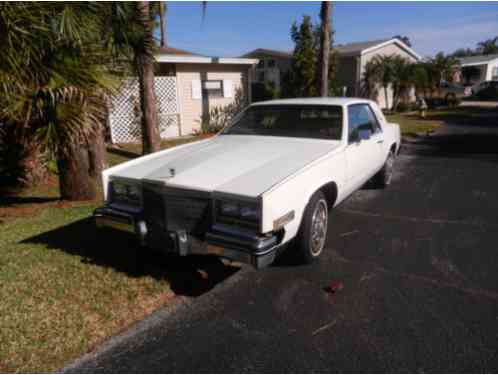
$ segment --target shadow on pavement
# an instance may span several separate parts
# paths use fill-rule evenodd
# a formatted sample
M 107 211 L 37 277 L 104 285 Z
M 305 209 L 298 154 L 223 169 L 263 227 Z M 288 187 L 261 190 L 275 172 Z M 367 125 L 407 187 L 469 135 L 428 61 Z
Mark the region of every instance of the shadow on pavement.
M 73 255 L 82 257 L 82 262 L 90 263 L 103 267 L 109 267 L 133 277 L 148 276 L 167 281 L 175 294 L 186 296 L 198 296 L 206 292 L 238 271 L 239 267 L 227 266 L 218 257 L 204 256 L 195 256 L 181 257 L 156 253 L 144 248 L 140 248 L 133 237 L 124 233 L 118 234 L 96 229 L 92 218 L 87 218 L 25 240 L 22 243 L 29 243 L 44 244 L 50 249 L 63 251 Z
M 414 142 L 405 142 L 402 151 L 406 154 L 412 154 L 426 156 L 458 157 L 469 158 L 492 160 L 498 161 L 498 134 L 465 132 L 458 134 L 437 134 L 429 136 L 420 137 Z

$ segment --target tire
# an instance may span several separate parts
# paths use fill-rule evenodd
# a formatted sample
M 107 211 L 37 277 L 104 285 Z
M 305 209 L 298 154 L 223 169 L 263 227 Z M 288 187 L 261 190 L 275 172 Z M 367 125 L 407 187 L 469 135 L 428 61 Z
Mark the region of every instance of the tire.
M 380 171 L 374 176 L 374 182 L 377 187 L 381 188 L 385 188 L 391 184 L 394 167 L 395 156 L 393 151 L 391 149 L 384 165 Z
M 322 191 L 317 191 L 312 197 L 308 203 L 304 213 L 299 232 L 297 236 L 295 245 L 300 259 L 303 263 L 309 264 L 317 261 L 322 252 L 325 245 L 327 235 L 328 215 L 328 204 L 325 196 Z
M 455 106 L 457 101 L 456 96 L 454 93 L 448 93 L 445 98 L 446 104 L 449 106 Z

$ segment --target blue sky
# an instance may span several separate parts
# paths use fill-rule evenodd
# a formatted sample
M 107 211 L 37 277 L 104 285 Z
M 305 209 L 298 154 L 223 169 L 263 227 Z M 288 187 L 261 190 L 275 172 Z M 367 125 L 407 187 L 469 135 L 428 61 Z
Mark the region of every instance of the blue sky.
M 333 20 L 336 33 L 336 43 L 342 43 L 387 38 L 399 34 L 409 36 L 416 51 L 423 56 L 432 55 L 439 51 L 451 52 L 460 47 L 472 47 L 478 42 L 498 35 L 498 2 L 334 2 L 334 11 Z M 217 56 L 237 56 L 256 48 L 267 48 L 285 50 L 291 50 L 293 45 L 289 35 L 289 30 L 293 21 L 300 20 L 303 14 L 308 14 L 316 20 L 319 12 L 320 2 L 208 2 L 204 22 L 202 18 L 202 9 L 201 2 L 180 2 L 168 1 L 167 26 L 168 42 L 170 46 L 189 50 L 203 54 Z

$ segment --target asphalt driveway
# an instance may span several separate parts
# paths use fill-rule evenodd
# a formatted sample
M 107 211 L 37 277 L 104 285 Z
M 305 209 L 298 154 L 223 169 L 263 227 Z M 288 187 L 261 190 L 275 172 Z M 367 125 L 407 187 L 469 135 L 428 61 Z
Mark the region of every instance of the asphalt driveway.
M 112 340 L 96 353 L 85 357 L 67 368 L 67 372 L 416 372 L 495 372 L 498 368 L 498 157 L 498 137 L 487 134 L 466 135 L 461 127 L 454 133 L 451 128 L 418 144 L 407 144 L 397 161 L 397 171 L 392 186 L 386 191 L 364 189 L 358 192 L 331 214 L 327 248 L 321 263 L 310 266 L 293 265 L 290 257 L 284 257 L 274 266 L 261 271 L 243 268 L 210 292 L 196 299 L 156 313 L 123 335 Z M 343 285 L 342 289 L 331 295 L 325 289 L 332 282 Z

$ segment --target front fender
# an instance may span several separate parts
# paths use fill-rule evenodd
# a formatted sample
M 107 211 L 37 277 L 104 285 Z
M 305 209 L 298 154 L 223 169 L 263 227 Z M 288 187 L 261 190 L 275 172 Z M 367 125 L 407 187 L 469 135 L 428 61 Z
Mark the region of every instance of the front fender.
M 286 242 L 295 237 L 299 229 L 306 206 L 314 193 L 327 184 L 334 183 L 337 187 L 337 196 L 335 204 L 339 203 L 343 199 L 343 195 L 345 179 L 345 171 L 346 161 L 343 153 L 328 158 L 313 166 L 302 171 L 270 191 L 264 194 L 262 198 L 263 202 L 263 223 L 262 228 L 264 233 L 272 231 L 274 221 L 282 217 L 292 211 L 294 211 L 294 219 L 284 226 L 285 233 L 283 242 Z

